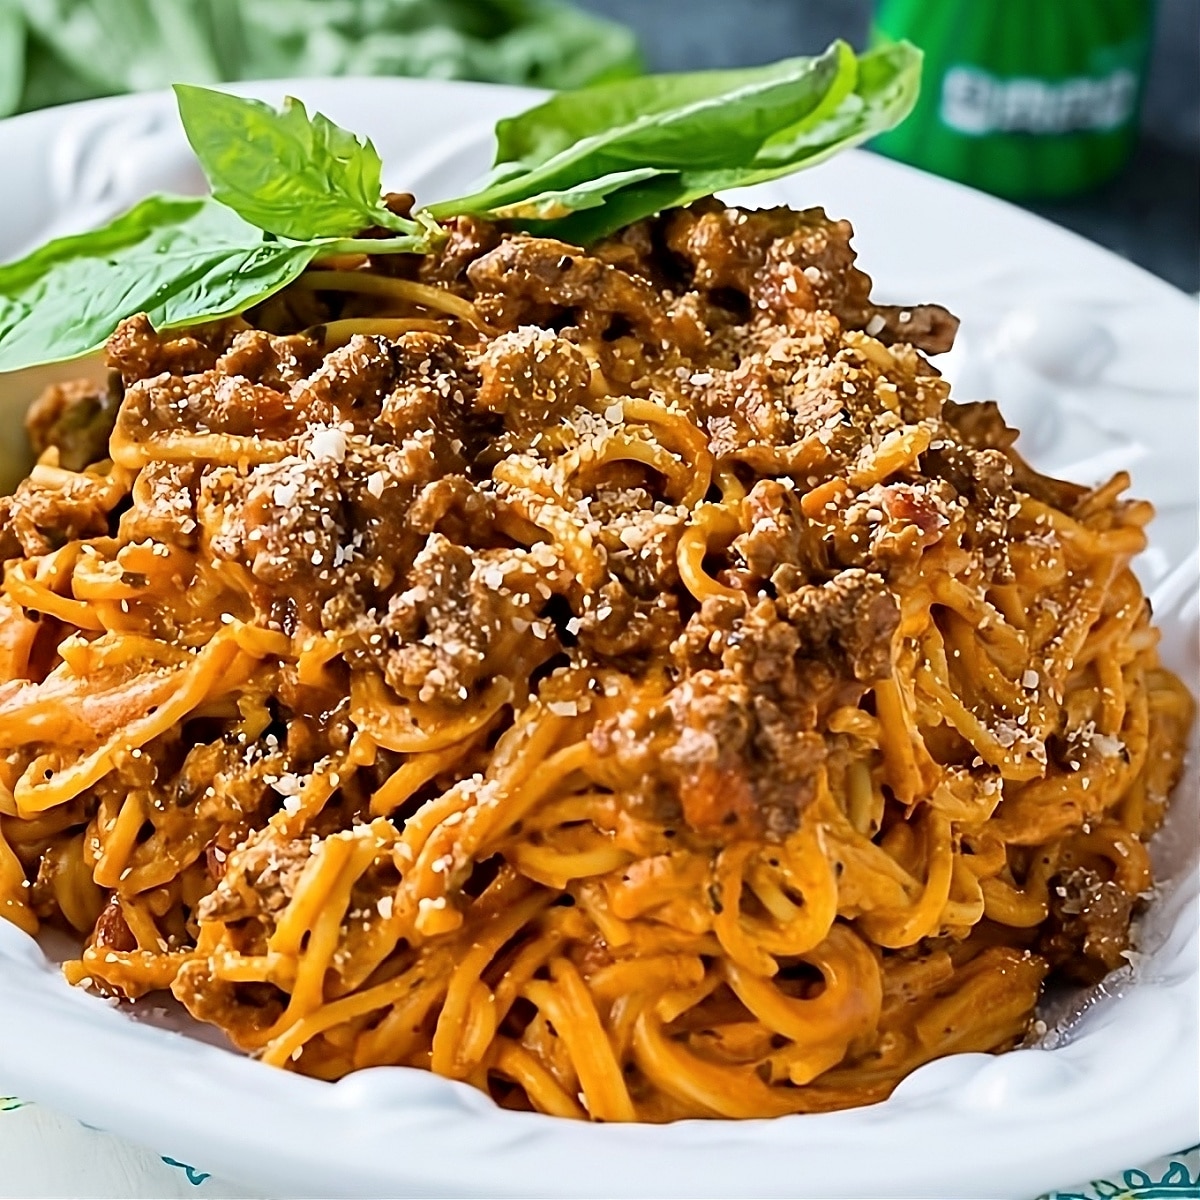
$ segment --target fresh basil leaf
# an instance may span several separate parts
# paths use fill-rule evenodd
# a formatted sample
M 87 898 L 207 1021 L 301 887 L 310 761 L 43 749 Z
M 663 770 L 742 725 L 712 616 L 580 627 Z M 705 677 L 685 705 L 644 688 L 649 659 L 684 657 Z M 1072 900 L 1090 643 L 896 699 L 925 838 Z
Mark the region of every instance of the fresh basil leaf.
M 640 219 L 678 206 L 698 197 L 692 196 L 686 180 L 678 173 L 664 174 L 649 181 L 613 192 L 604 198 L 600 204 L 586 208 L 581 206 L 574 212 L 552 221 L 529 220 L 517 222 L 521 229 L 537 236 L 552 237 L 575 245 L 586 246 Z
M 873 48 L 859 57 L 854 87 L 833 110 L 824 114 L 821 119 L 781 131 L 768 140 L 756 157 L 755 166 L 764 171 L 779 169 L 785 172 L 796 169 L 792 164 L 803 154 L 805 166 L 813 165 L 838 152 L 899 124 L 911 111 L 919 94 L 922 54 L 908 42 L 897 42 Z M 764 178 L 779 177 L 777 172 Z
M 528 231 L 586 245 L 638 219 L 719 191 L 764 182 L 816 164 L 897 124 L 913 108 L 920 79 L 920 52 L 907 43 L 894 43 L 871 51 L 856 59 L 844 46 L 840 55 L 842 66 L 823 97 L 800 118 L 785 124 L 780 118 L 748 158 L 744 153 L 745 140 L 731 142 L 728 161 L 721 162 L 715 153 L 697 154 L 690 163 L 617 188 L 606 186 L 599 205 L 589 193 L 586 180 L 559 191 L 577 199 L 576 211 L 551 222 L 522 218 L 517 223 Z M 594 90 L 618 96 L 623 112 L 631 95 L 639 106 L 663 102 L 664 89 L 637 88 L 646 80 Z M 542 174 L 565 155 L 558 154 L 525 175 L 516 175 L 495 190 L 498 194 L 537 186 Z M 570 127 L 582 130 L 590 120 L 588 106 L 572 99 L 570 105 L 556 110 Z M 527 153 L 540 154 L 554 144 L 552 136 L 539 146 L 532 131 L 524 143 Z M 688 76 L 682 88 L 690 98 L 696 96 L 694 76 Z M 507 211 L 520 212 L 520 200 L 506 198 Z M 478 204 L 480 193 L 449 205 Z M 752 100 L 750 107 L 751 120 L 757 120 L 762 112 Z M 737 107 L 728 97 L 718 102 L 727 111 Z M 520 144 L 513 135 L 505 143 L 510 149 Z M 743 72 L 718 72 L 724 80 Z M 668 141 L 668 151 L 674 154 L 674 139 Z
M 388 211 L 381 199 L 381 159 L 369 139 L 360 140 L 318 112 L 310 117 L 301 103 L 289 97 L 280 111 L 265 103 L 191 85 L 176 84 L 175 91 L 185 132 L 209 181 L 213 196 L 252 224 L 280 236 L 299 240 L 350 235 L 367 226 L 377 225 L 404 233 L 415 233 L 416 224 Z
M 662 172 L 654 168 L 640 168 L 610 174 L 573 188 L 545 191 L 508 205 L 491 210 L 490 216 L 496 220 L 535 221 L 552 221 L 583 210 L 602 206 L 609 195 L 631 185 L 660 176 Z
M 239 313 L 292 281 L 327 243 L 296 244 L 273 240 L 212 199 L 153 196 L 100 230 L 54 240 L 21 260 L 0 267 L 0 372 L 72 358 L 100 347 L 122 319 L 145 311 L 155 328 L 181 326 Z
M 816 59 L 788 59 L 761 67 L 650 75 L 567 91 L 562 91 L 537 106 L 496 122 L 496 168 L 510 164 L 529 170 L 585 140 L 640 121 L 673 114 L 673 110 L 733 93 L 758 81 L 809 74 Z M 824 60 L 841 57 L 841 44 L 836 43 L 820 57 Z
M 504 156 L 519 151 L 526 155 L 516 160 L 526 171 L 513 177 L 510 161 L 500 158 L 496 165 L 503 179 L 454 204 L 458 210 L 487 212 L 550 188 L 563 190 L 632 166 L 670 171 L 748 167 L 764 143 L 775 134 L 826 113 L 854 86 L 857 62 L 848 45 L 837 41 L 820 57 L 790 59 L 761 68 L 676 75 L 609 84 L 557 97 L 513 120 L 498 135 Z M 445 205 L 436 205 L 431 210 L 438 216 Z

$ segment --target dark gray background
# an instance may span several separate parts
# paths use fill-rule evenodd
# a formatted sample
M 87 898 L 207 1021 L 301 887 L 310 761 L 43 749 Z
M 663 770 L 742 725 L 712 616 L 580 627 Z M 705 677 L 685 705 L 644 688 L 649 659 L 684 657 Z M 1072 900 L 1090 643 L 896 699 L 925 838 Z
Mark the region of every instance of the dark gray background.
M 1200 0 L 1159 0 L 1155 39 L 1143 111 L 1143 135 L 1135 156 L 1119 178 L 1090 193 L 1064 201 L 1028 203 L 1030 208 L 1130 258 L 1187 291 L 1200 291 Z M 577 0 L 582 6 L 626 23 L 638 33 L 652 70 L 676 70 L 757 64 L 789 55 L 816 52 L 840 35 L 859 49 L 865 45 L 873 0 Z

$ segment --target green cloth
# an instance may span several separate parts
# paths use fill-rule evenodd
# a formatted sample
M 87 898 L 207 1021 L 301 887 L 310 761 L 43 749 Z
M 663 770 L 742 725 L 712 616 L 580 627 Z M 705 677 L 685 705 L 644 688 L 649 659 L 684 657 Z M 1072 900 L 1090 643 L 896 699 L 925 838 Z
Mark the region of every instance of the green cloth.
M 562 89 L 638 73 L 642 65 L 634 34 L 620 25 L 585 14 L 557 0 L 0 0 L 0 116 L 77 100 L 166 87 L 172 83 L 346 75 L 405 76 L 478 80 Z

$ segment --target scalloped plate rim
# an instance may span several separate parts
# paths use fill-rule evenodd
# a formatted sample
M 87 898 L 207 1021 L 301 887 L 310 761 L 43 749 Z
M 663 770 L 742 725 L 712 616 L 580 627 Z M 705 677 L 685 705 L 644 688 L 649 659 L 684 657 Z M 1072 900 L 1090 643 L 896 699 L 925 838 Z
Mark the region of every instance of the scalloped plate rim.
M 286 1194 L 595 1195 L 1028 1195 L 1158 1155 L 1193 1136 L 1200 1107 L 1195 1076 L 1196 928 L 1183 930 L 1164 983 L 1146 979 L 1092 1011 L 1073 1040 L 1059 1049 L 944 1058 L 917 1071 L 883 1104 L 845 1112 L 747 1122 L 681 1122 L 672 1126 L 587 1126 L 499 1110 L 473 1089 L 406 1068 L 378 1068 L 330 1085 L 281 1073 L 208 1044 L 132 1021 L 95 998 L 70 991 L 27 936 L 8 926 L 0 928 L 0 1072 L 4 1085 L 115 1133 L 261 1189 Z M 842 190 L 866 180 L 967 211 L 1015 231 L 1092 276 L 1128 306 L 1153 304 L 1168 329 L 1186 329 L 1196 306 L 1171 286 L 1079 237 L 986 195 L 856 151 L 805 175 L 756 190 L 758 197 L 793 199 L 838 179 Z M 472 144 L 471 130 L 541 95 L 530 90 L 444 82 L 370 79 L 261 82 L 230 89 L 275 100 L 290 91 L 313 103 L 363 112 L 355 130 L 372 133 L 394 175 L 372 105 L 385 96 L 415 106 L 479 107 L 459 144 Z M 0 122 L 0 149 L 41 143 L 75 119 L 132 113 L 165 103 L 162 93 L 65 106 Z M 1170 902 L 1183 922 L 1197 908 L 1195 868 L 1176 882 Z M 1168 618 L 1185 639 L 1194 617 L 1195 588 L 1187 604 Z M 1039 260 L 1024 277 L 1049 289 L 1053 264 Z M 436 137 L 425 137 L 422 165 L 437 174 Z M 1190 770 L 1179 788 L 1197 790 L 1194 736 Z M 1130 1035 L 1155 1052 L 1144 1058 L 1128 1052 Z M 937 262 L 938 230 L 929 230 L 923 240 Z M 1192 367 L 1181 360 L 1167 366 L 1188 381 Z M 867 227 L 884 217 L 866 201 Z

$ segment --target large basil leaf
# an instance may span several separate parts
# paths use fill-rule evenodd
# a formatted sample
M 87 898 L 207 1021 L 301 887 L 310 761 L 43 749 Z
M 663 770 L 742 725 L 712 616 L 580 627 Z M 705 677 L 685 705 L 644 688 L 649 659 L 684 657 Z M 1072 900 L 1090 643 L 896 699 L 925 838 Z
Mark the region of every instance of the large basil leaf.
M 576 212 L 602 206 L 608 197 L 635 184 L 658 177 L 661 173 L 653 168 L 638 168 L 614 173 L 576 186 L 557 190 L 551 189 L 493 209 L 489 215 L 497 220 L 510 220 L 523 225 L 537 221 L 547 222 L 562 219 Z
M 499 150 L 493 181 L 475 195 L 431 207 L 436 216 L 446 209 L 488 212 L 545 190 L 572 188 L 632 167 L 651 168 L 662 173 L 749 166 L 764 143 L 774 135 L 832 110 L 855 84 L 856 58 L 848 46 L 839 42 L 816 58 L 794 58 L 761 68 L 663 76 L 614 83 L 560 95 L 498 127 Z
M 302 240 L 347 235 L 372 224 L 406 233 L 415 233 L 417 225 L 386 210 L 381 199 L 381 160 L 372 143 L 341 128 L 319 112 L 310 117 L 301 103 L 289 97 L 280 111 L 265 103 L 182 83 L 174 87 L 186 135 L 208 179 L 214 197 L 253 224 L 279 236 Z
M 920 53 L 906 43 L 896 43 L 865 53 L 858 61 L 853 90 L 841 97 L 835 108 L 777 132 L 766 140 L 750 164 L 723 169 L 689 169 L 608 191 L 600 205 L 577 204 L 577 211 L 553 222 L 525 221 L 521 226 L 529 231 L 585 245 L 645 216 L 688 203 L 708 195 L 768 181 L 817 164 L 894 126 L 908 114 L 915 102 L 920 80 Z
M 692 106 L 737 99 L 738 93 L 753 92 L 782 83 L 786 88 L 817 76 L 824 83 L 852 51 L 840 41 L 816 58 L 792 58 L 761 67 L 650 75 L 559 93 L 534 108 L 497 122 L 495 166 L 503 170 L 513 163 L 528 171 L 575 147 L 586 139 L 621 135 L 632 126 L 656 124 L 659 119 L 690 120 Z M 726 114 L 738 122 L 741 115 Z
M 717 191 L 766 181 L 816 163 L 897 123 L 911 110 L 919 85 L 921 53 L 906 42 L 885 46 L 857 58 L 845 43 L 836 43 L 820 57 L 791 59 L 762 68 L 650 77 L 562 94 L 498 126 L 498 158 L 489 182 L 472 196 L 431 206 L 437 217 L 464 211 L 509 219 L 530 231 L 581 242 L 591 241 L 638 219 Z M 551 224 L 541 220 L 533 201 L 544 195 L 572 198 L 574 214 L 561 203 Z M 642 177 L 615 188 L 612 181 L 636 165 Z
M 100 347 L 123 318 L 144 311 L 156 328 L 179 326 L 239 313 L 293 280 L 324 245 L 287 243 L 269 238 L 213 199 L 157 197 L 147 199 L 103 229 L 54 240 L 21 261 L 0 267 L 0 372 L 69 359 Z

